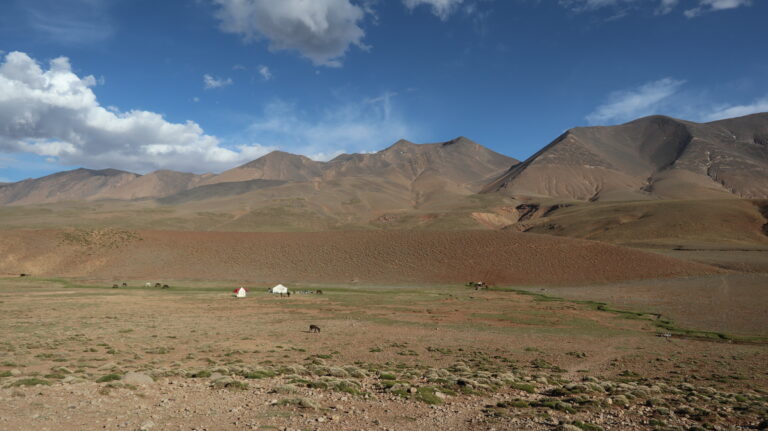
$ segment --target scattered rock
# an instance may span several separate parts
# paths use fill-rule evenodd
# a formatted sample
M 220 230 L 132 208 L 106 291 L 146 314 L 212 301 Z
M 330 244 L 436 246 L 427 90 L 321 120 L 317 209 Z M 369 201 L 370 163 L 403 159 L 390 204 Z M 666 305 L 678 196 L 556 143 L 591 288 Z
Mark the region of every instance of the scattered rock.
M 141 386 L 153 384 L 154 380 L 148 375 L 142 373 L 134 372 L 129 372 L 124 375 L 122 379 L 123 383 L 131 385 Z

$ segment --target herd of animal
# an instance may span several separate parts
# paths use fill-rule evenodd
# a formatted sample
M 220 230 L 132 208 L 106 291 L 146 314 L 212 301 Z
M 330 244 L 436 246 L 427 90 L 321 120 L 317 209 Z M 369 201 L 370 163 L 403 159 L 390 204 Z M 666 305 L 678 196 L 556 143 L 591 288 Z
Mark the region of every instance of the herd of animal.
M 165 289 L 169 289 L 171 287 L 167 284 L 155 283 L 153 287 Z M 127 283 L 123 282 L 121 285 L 115 284 L 112 285 L 113 290 L 114 289 L 122 287 L 128 287 Z M 152 283 L 148 282 L 143 286 L 149 288 L 153 286 Z
M 302 290 L 300 291 L 294 291 L 294 294 L 323 294 L 323 290 Z M 316 325 L 312 324 L 309 327 L 309 333 L 320 333 L 321 331 L 320 327 Z M 156 288 L 168 289 L 171 287 L 167 284 L 155 283 L 154 286 Z M 127 283 L 124 282 L 120 285 L 114 283 L 111 288 L 116 289 L 122 287 L 128 287 Z M 153 285 L 148 281 L 144 286 L 150 289 Z M 20 276 L 27 276 L 25 273 Z

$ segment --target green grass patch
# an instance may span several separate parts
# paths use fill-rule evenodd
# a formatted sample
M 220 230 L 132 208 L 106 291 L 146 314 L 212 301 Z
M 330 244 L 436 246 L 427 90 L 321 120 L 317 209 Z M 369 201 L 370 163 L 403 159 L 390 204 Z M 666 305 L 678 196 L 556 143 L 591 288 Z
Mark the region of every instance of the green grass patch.
M 42 385 L 48 386 L 52 383 L 49 381 L 37 378 L 26 378 L 14 382 L 9 385 L 9 387 L 33 386 Z
M 114 381 L 121 380 L 122 377 L 120 375 L 112 373 L 113 374 L 108 374 L 101 377 L 96 380 L 97 383 L 111 382 Z
M 415 399 L 430 405 L 435 405 L 440 404 L 444 401 L 435 394 L 439 391 L 433 387 L 419 387 L 416 391 L 414 395 Z

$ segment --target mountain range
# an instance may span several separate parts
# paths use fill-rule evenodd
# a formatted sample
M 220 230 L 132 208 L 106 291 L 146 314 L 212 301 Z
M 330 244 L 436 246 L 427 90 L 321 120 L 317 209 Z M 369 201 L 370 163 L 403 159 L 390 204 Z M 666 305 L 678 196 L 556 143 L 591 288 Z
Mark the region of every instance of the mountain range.
M 514 166 L 505 174 L 484 188 L 484 192 L 501 192 L 511 196 L 548 197 L 582 200 L 685 199 L 720 198 L 735 196 L 745 198 L 768 198 L 768 114 L 764 113 L 702 124 L 661 116 L 645 117 L 620 126 L 576 128 L 569 130 L 524 162 Z
M 654 241 L 677 245 L 681 237 L 712 243 L 728 238 L 735 244 L 762 244 L 768 237 L 768 113 L 706 123 L 697 123 L 660 116 L 645 117 L 619 126 L 572 128 L 523 162 L 484 147 L 464 137 L 434 144 L 417 144 L 402 140 L 383 150 L 365 154 L 342 154 L 326 163 L 279 151 L 218 174 L 196 174 L 161 170 L 144 175 L 112 169 L 76 169 L 39 178 L 0 185 L 0 223 L 5 229 L 15 228 L 120 226 L 125 228 L 236 231 L 310 231 L 360 229 L 509 229 L 626 243 Z
M 82 168 L 18 182 L 0 185 L 0 205 L 25 205 L 84 200 L 89 201 L 107 199 L 130 200 L 154 198 L 174 202 L 192 197 L 199 199 L 244 193 L 253 189 L 278 187 L 289 184 L 304 183 L 315 189 L 338 186 L 348 183 L 370 183 L 369 188 L 394 188 L 416 207 L 434 194 L 451 193 L 463 195 L 476 193 L 488 182 L 497 177 L 511 166 L 518 164 L 517 160 L 492 151 L 462 137 L 447 142 L 421 145 L 402 140 L 384 150 L 369 154 L 343 154 L 327 162 L 314 161 L 304 156 L 274 151 L 256 160 L 218 174 L 197 174 L 160 170 L 144 175 L 113 169 L 94 170 Z

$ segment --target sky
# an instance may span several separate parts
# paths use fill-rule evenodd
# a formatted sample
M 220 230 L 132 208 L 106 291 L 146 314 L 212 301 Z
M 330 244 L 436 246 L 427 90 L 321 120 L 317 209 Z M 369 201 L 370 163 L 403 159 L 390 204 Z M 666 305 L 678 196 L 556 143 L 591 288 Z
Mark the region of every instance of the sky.
M 463 135 L 493 150 L 523 160 L 571 127 L 620 124 L 645 115 L 661 114 L 701 122 L 768 111 L 767 0 L 163 0 L 0 0 L 0 182 L 12 182 L 79 167 L 95 169 L 113 168 L 143 173 L 165 168 L 189 172 L 221 172 L 278 149 L 325 161 L 342 153 L 379 151 L 403 138 L 417 143 L 442 142 Z

